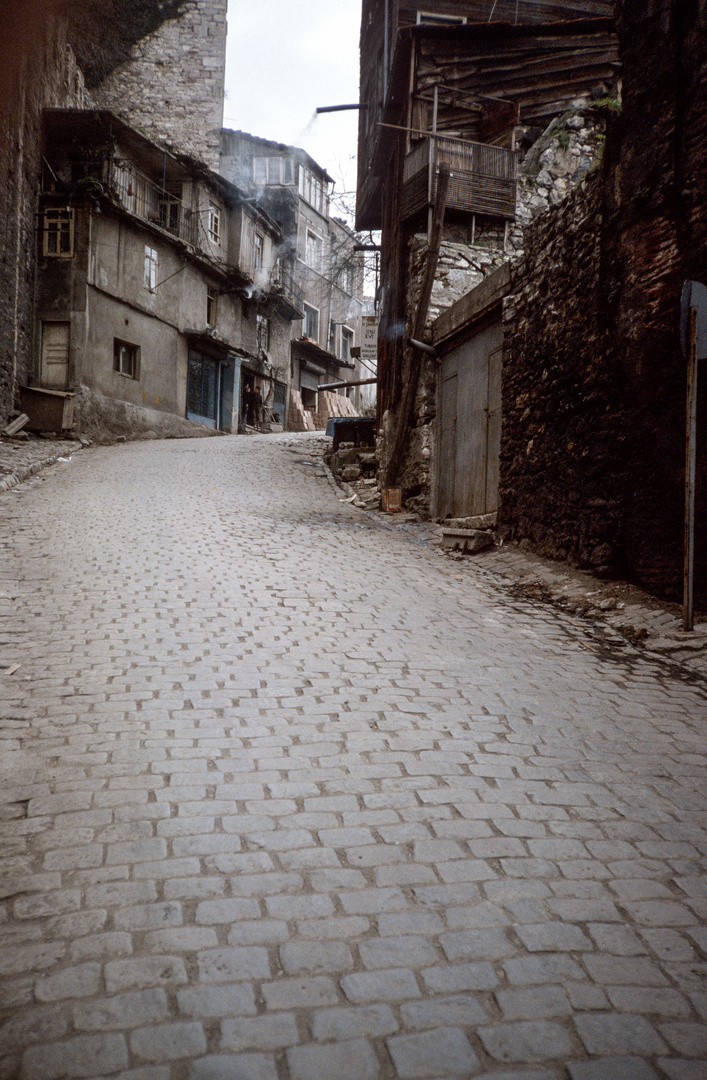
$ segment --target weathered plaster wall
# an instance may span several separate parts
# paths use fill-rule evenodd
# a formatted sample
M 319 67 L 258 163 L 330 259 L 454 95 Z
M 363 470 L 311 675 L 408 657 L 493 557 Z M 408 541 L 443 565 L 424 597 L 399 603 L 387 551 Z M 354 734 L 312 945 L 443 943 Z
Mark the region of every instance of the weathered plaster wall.
M 184 0 L 177 17 L 172 17 L 132 47 L 129 58 L 108 75 L 93 91 L 94 102 L 100 107 L 110 109 L 157 141 L 202 160 L 212 169 L 218 170 L 220 141 L 223 113 L 227 0 Z
M 37 344 L 34 339 L 34 303 L 37 245 L 37 202 L 42 168 L 42 110 L 46 107 L 90 107 L 92 102 L 85 89 L 84 71 L 88 71 L 92 82 L 105 77 L 127 54 L 141 34 L 160 25 L 166 16 L 178 11 L 181 0 L 17 0 L 0 5 L 0 422 L 4 421 L 13 407 L 18 386 L 31 379 L 35 369 Z M 225 35 L 225 0 L 213 0 L 219 7 Z M 148 81 L 156 71 L 142 73 Z

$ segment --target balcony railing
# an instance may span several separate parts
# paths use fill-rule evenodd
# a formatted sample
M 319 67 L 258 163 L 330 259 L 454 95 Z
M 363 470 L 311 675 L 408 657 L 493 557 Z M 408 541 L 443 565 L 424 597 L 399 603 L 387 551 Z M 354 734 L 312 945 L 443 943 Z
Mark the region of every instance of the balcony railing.
M 110 166 L 111 175 L 110 181 L 120 203 L 130 212 L 165 229 L 186 242 L 196 246 L 198 241 L 197 226 L 198 218 L 185 208 L 179 198 L 165 190 L 137 171 L 128 161 L 114 160 Z
M 514 220 L 516 211 L 517 159 L 514 150 L 437 136 L 423 139 L 405 158 L 403 169 L 403 183 L 401 197 L 401 217 L 406 220 L 434 203 L 438 171 L 441 164 L 448 164 L 450 168 L 450 181 L 446 208 Z
M 303 312 L 303 296 L 301 291 L 295 284 L 291 271 L 279 263 L 273 269 L 270 278 L 270 289 L 273 294 L 281 297 L 300 312 Z

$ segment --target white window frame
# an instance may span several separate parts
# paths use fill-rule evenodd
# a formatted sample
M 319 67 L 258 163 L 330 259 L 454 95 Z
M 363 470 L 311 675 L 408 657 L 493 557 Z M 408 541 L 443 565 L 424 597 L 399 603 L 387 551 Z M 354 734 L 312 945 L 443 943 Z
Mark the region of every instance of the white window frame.
M 322 273 L 324 242 L 323 239 L 319 234 L 309 227 L 307 227 L 305 237 L 305 261 L 308 266 L 319 273 Z
M 256 229 L 253 235 L 253 266 L 255 270 L 261 269 L 264 263 L 265 236 Z
M 320 310 L 304 302 L 303 306 L 304 310 L 303 327 L 303 336 L 307 337 L 318 344 L 319 340 L 320 314 Z M 312 320 L 315 322 L 315 334 L 307 334 L 308 322 Z
M 220 207 L 210 202 L 208 212 L 208 235 L 211 242 L 218 246 L 221 244 L 221 211 Z
M 150 292 L 154 292 L 157 286 L 158 268 L 159 259 L 157 250 L 145 244 L 144 255 L 145 285 Z
M 42 251 L 44 257 L 61 258 L 72 258 L 74 253 L 74 213 L 72 208 L 46 208 L 43 215 L 43 230 Z M 67 250 L 62 250 L 63 242 L 67 241 Z
M 341 333 L 340 338 L 341 342 L 340 353 L 340 358 L 348 362 L 352 361 L 351 349 L 354 347 L 355 337 L 355 333 L 353 329 L 344 325 L 341 328 Z M 345 341 L 349 342 L 348 352 L 345 347 Z

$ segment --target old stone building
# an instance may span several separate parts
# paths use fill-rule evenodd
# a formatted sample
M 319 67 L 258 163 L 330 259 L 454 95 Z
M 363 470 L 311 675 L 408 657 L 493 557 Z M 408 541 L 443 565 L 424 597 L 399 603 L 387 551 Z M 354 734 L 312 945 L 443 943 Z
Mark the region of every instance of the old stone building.
M 34 423 L 60 394 L 72 393 L 77 431 L 102 442 L 118 434 L 187 434 L 185 419 L 226 432 L 237 432 L 240 419 L 240 391 L 247 374 L 267 398 L 271 398 L 276 372 L 260 346 L 258 312 L 266 312 L 273 341 L 288 339 L 289 323 L 271 279 L 281 238 L 279 227 L 229 182 L 186 155 L 174 156 L 106 110 L 46 110 L 36 313 L 39 348 L 31 389 L 20 388 L 22 406 Z
M 218 169 L 220 132 L 223 118 L 227 0 L 182 0 L 175 15 L 132 46 L 129 56 L 91 90 L 94 105 L 113 111 L 152 138 L 170 148 L 202 160 L 212 169 Z
M 535 549 L 610 573 L 629 575 L 657 592 L 678 597 L 682 584 L 686 384 L 686 366 L 679 335 L 680 295 L 685 280 L 707 281 L 706 79 L 704 65 L 707 18 L 703 5 L 625 0 L 616 8 L 623 72 L 623 109 L 609 127 L 604 168 L 591 176 L 569 205 L 534 227 L 525 258 L 514 274 L 506 304 L 500 523 L 506 535 L 529 542 Z M 703 378 L 698 397 L 696 595 L 707 600 L 707 551 L 705 410 L 707 395 Z
M 408 506 L 425 514 L 437 511 L 435 482 L 439 483 L 439 451 L 463 457 L 471 373 L 465 369 L 444 378 L 445 401 L 438 401 L 438 365 L 412 341 L 429 337 L 429 322 L 466 291 L 523 250 L 523 228 L 545 208 L 560 201 L 586 174 L 603 143 L 603 118 L 584 107 L 613 93 L 618 63 L 609 2 L 491 4 L 469 0 L 465 3 L 433 3 L 421 8 L 408 3 L 364 4 L 361 43 L 362 108 L 359 128 L 358 227 L 382 229 L 382 292 L 379 349 L 379 460 L 383 487 L 399 487 Z M 441 499 L 440 512 L 464 516 L 477 511 L 477 493 L 465 485 L 461 464 L 459 479 L 446 482 L 459 490 Z M 480 480 L 483 512 L 497 510 L 496 471 Z M 446 412 L 453 433 L 442 448 L 434 428 L 439 407 Z M 443 211 L 434 210 L 444 167 L 451 175 Z M 498 456 L 499 425 L 494 422 L 488 432 L 490 459 Z M 486 367 L 497 350 L 490 339 Z M 435 235 L 435 212 L 443 218 Z
M 524 250 L 438 316 L 429 329 L 438 355 L 431 376 L 431 431 L 437 457 L 430 471 L 433 514 L 456 514 L 455 498 L 480 497 L 495 482 L 499 532 L 543 554 L 589 568 L 599 574 L 627 576 L 664 595 L 679 597 L 682 585 L 685 454 L 686 364 L 679 335 L 680 295 L 685 280 L 707 281 L 705 149 L 706 83 L 703 64 L 707 25 L 702 7 L 661 0 L 648 4 L 625 0 L 616 9 L 622 77 L 622 98 L 600 100 L 576 119 L 578 137 L 587 147 L 588 117 L 605 115 L 605 152 L 575 190 L 551 205 L 524 229 Z M 707 598 L 705 384 L 699 372 L 695 594 L 704 603 Z M 466 370 L 470 375 L 464 410 L 451 408 L 452 388 Z M 554 181 L 562 154 L 549 161 L 545 148 L 537 161 Z
M 202 160 L 216 161 L 221 117 L 225 1 L 139 0 L 44 0 L 17 0 L 0 8 L 0 298 L 0 420 L 5 419 L 18 400 L 18 389 L 32 378 L 38 364 L 40 347 L 34 311 L 38 246 L 38 203 L 42 173 L 42 112 L 47 107 L 89 108 L 103 93 L 121 115 L 132 112 L 132 121 L 144 129 L 151 119 L 165 122 L 165 128 L 153 130 Z M 193 109 L 186 108 L 183 90 L 192 76 Z M 168 103 L 176 105 L 170 119 Z M 144 48 L 133 49 L 145 38 Z
M 84 78 L 69 40 L 69 24 L 50 1 L 37 5 L 19 0 L 17 4 L 4 5 L 0 17 L 0 234 L 0 421 L 7 417 L 14 404 L 17 387 L 28 379 L 34 359 L 34 330 L 33 311 L 36 261 L 36 215 L 41 173 L 42 139 L 42 110 L 48 106 L 84 106 Z
M 355 353 L 360 349 L 362 338 L 363 289 L 363 265 L 361 255 L 355 249 L 355 236 L 345 223 L 331 213 L 330 198 L 331 176 L 303 150 L 240 131 L 223 130 L 220 168 L 223 174 L 253 196 L 281 226 L 283 237 L 277 270 L 280 287 L 291 295 L 299 313 L 292 323 L 290 362 L 291 380 L 287 422 L 292 429 L 324 427 L 330 415 L 356 415 L 360 402 L 358 387 L 338 394 L 317 390 L 320 384 L 365 378 Z

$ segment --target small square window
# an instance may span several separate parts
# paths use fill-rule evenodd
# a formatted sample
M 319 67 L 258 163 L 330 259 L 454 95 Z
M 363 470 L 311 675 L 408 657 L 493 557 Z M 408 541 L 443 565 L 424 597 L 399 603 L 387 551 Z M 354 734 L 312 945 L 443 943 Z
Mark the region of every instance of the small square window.
M 158 254 L 157 250 L 145 245 L 144 267 L 145 271 L 145 285 L 150 291 L 154 291 L 157 285 L 158 261 Z
M 135 379 L 139 379 L 139 357 L 140 351 L 138 346 L 115 339 L 114 340 L 114 358 L 113 367 L 114 371 L 128 378 Z
M 74 228 L 73 209 L 48 209 L 44 211 L 43 228 L 43 255 L 50 257 L 60 257 L 69 258 L 73 256 L 73 246 Z

